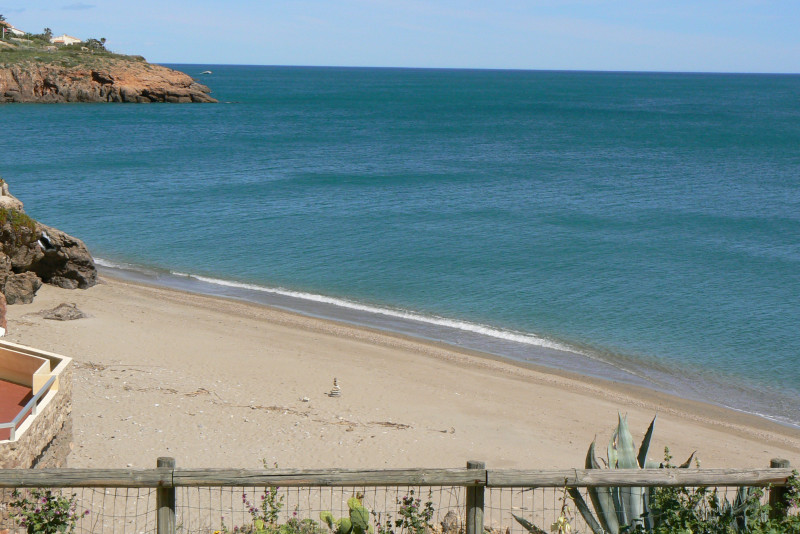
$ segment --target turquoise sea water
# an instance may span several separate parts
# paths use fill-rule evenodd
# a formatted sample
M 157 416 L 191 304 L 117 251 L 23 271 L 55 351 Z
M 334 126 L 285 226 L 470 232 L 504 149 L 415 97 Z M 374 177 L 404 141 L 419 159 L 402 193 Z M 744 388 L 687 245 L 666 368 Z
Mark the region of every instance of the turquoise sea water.
M 179 65 L 192 76 L 212 69 L 202 80 L 223 103 L 216 105 L 3 105 L 0 112 L 6 126 L 0 151 L 1 173 L 33 217 L 83 238 L 98 259 L 117 273 L 202 292 L 223 294 L 453 343 L 512 358 L 638 384 L 763 415 L 790 424 L 800 422 L 800 76 L 309 68 Z

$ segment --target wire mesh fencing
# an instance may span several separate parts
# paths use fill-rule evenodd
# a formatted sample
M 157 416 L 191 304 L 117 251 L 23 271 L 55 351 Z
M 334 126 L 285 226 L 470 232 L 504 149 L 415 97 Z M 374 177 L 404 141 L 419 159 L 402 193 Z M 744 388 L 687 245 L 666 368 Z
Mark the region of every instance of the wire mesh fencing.
M 485 531 L 490 534 L 531 534 L 531 530 L 523 525 L 515 516 L 531 524 L 535 532 L 558 532 L 559 517 L 568 524 L 571 534 L 593 533 L 578 505 L 579 499 L 585 506 L 585 511 L 602 526 L 601 511 L 596 509 L 588 488 L 571 489 L 554 487 L 540 488 L 486 488 L 484 513 Z M 748 512 L 751 523 L 759 514 L 766 520 L 767 514 L 766 508 L 756 511 L 757 505 L 768 505 L 770 492 L 766 489 L 746 486 L 656 487 L 628 488 L 629 491 L 642 491 L 647 520 L 640 518 L 636 521 L 645 532 L 650 530 L 647 524 L 656 526 L 678 515 L 690 511 L 697 520 L 706 522 L 710 532 L 729 531 L 711 529 L 727 522 L 733 523 Z M 796 516 L 800 511 L 795 506 L 784 512 Z M 730 532 L 744 532 L 748 530 L 730 530 Z M 792 534 L 800 534 L 799 530 Z
M 256 532 L 259 520 L 264 526 L 274 525 L 281 534 L 329 534 L 330 529 L 322 517 L 327 511 L 335 521 L 349 516 L 348 500 L 356 497 L 369 512 L 369 522 L 373 532 L 384 534 L 464 534 L 466 510 L 466 487 L 337 487 L 333 488 L 248 486 L 244 487 L 183 487 L 176 490 L 176 532 L 206 534 L 230 532 Z M 484 527 L 489 534 L 530 534 L 514 516 L 528 521 L 543 532 L 549 532 L 562 515 L 576 534 L 592 532 L 576 506 L 574 498 L 563 488 L 485 488 Z M 77 519 L 75 531 L 81 533 L 153 533 L 157 531 L 155 488 L 63 488 L 52 492 L 72 502 Z M 27 497 L 35 511 L 36 506 L 30 490 L 19 490 L 15 497 L 9 488 L 0 491 L 0 532 L 23 533 L 27 529 L 14 516 L 15 508 L 8 504 Z M 734 504 L 739 494 L 739 487 L 715 487 L 711 488 L 679 488 L 689 496 L 704 492 L 709 498 L 697 504 L 699 514 L 714 515 L 709 502 Z M 578 492 L 594 514 L 588 490 L 584 488 Z M 769 495 L 763 492 L 760 501 L 765 504 Z
M 25 479 L 24 488 L 16 488 L 6 481 L 0 491 L 0 534 L 28 532 L 28 518 L 39 515 L 74 522 L 77 533 L 198 533 L 341 534 L 348 529 L 338 527 L 353 518 L 352 511 L 358 508 L 370 534 L 538 534 L 568 523 L 571 533 L 592 533 L 591 520 L 603 522 L 586 483 L 578 483 L 580 472 L 572 479 L 577 489 L 557 485 L 566 480 L 551 472 L 511 472 L 456 470 L 437 476 L 434 483 L 451 485 L 402 485 L 397 480 L 418 482 L 431 472 L 409 470 L 401 476 L 390 472 L 326 473 L 239 471 L 224 473 L 200 473 L 202 483 L 179 483 L 179 472 L 185 481 L 190 470 L 115 471 L 81 472 L 85 486 L 78 486 L 72 475 L 66 475 L 76 488 L 62 482 L 59 488 L 49 490 L 45 484 L 65 475 L 55 470 L 40 477 L 35 471 L 8 475 Z M 609 481 L 624 485 L 628 473 L 590 474 L 603 480 L 591 487 L 641 493 L 648 504 L 648 520 L 657 524 L 688 508 L 699 520 L 716 521 L 730 520 L 742 512 L 745 500 L 756 514 L 767 514 L 771 490 L 765 480 L 777 480 L 779 484 L 789 483 L 788 470 L 777 477 L 768 470 L 718 473 L 696 471 L 691 480 L 725 480 L 729 485 L 657 486 L 640 478 L 627 481 L 628 486 L 612 486 Z M 171 495 L 168 507 L 172 520 L 167 530 L 161 521 L 158 507 L 164 509 L 164 493 Z M 102 479 L 104 485 L 115 479 L 114 487 L 94 487 Z M 124 476 L 131 476 L 130 482 L 148 487 L 124 487 L 128 480 Z M 337 476 L 345 476 L 348 482 L 330 483 Z M 800 511 L 793 507 L 787 514 L 797 516 Z M 253 485 L 237 485 L 255 479 Z
M 251 532 L 256 530 L 256 525 L 272 526 L 286 534 L 328 534 L 332 530 L 323 517 L 330 515 L 335 530 L 337 521 L 350 516 L 349 500 L 356 498 L 367 512 L 369 524 L 373 531 L 381 534 L 408 532 L 416 524 L 433 531 L 449 512 L 449 517 L 462 518 L 465 514 L 465 487 L 432 487 L 404 486 L 400 487 L 291 487 L 287 488 L 265 487 L 189 487 L 178 488 L 176 510 L 176 531 L 190 533 L 239 532 Z M 463 531 L 463 519 L 457 520 L 452 534 Z
M 440 523 L 448 516 L 451 534 L 464 533 L 465 487 L 335 487 L 331 488 L 303 487 L 280 488 L 259 486 L 237 487 L 186 487 L 176 488 L 176 533 L 255 532 L 260 522 L 285 534 L 330 534 L 331 529 L 321 516 L 327 512 L 336 521 L 349 516 L 348 500 L 357 498 L 368 512 L 371 529 L 384 534 L 408 532 L 418 525 L 429 531 L 441 531 Z M 153 533 L 157 531 L 156 506 L 156 488 L 59 488 L 51 492 L 69 504 L 61 507 L 65 515 L 72 509 L 75 519 L 75 533 Z M 29 502 L 28 509 L 35 512 L 44 508 L 30 489 L 0 489 L 0 532 L 26 533 L 21 507 L 10 504 L 25 499 Z
M 39 514 L 43 517 L 50 517 L 51 524 L 67 524 L 74 523 L 76 533 L 151 533 L 156 532 L 156 501 L 154 488 L 110 488 L 76 487 L 47 490 L 29 489 L 12 490 L 5 488 L 0 490 L 0 532 L 8 531 L 9 534 L 27 532 L 31 520 L 26 518 Z M 74 522 L 69 519 L 74 516 Z

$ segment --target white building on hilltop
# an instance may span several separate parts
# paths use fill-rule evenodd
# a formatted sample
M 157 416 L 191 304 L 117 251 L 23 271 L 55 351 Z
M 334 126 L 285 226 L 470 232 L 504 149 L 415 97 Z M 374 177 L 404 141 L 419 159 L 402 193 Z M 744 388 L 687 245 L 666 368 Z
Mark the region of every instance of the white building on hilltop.
M 18 37 L 25 35 L 25 32 L 18 29 L 6 21 L 0 21 L 0 28 L 2 28 L 2 35 L 4 39 L 9 33 Z
M 69 45 L 83 42 L 79 39 L 65 34 L 62 35 L 57 37 L 50 38 L 50 42 L 54 44 Z

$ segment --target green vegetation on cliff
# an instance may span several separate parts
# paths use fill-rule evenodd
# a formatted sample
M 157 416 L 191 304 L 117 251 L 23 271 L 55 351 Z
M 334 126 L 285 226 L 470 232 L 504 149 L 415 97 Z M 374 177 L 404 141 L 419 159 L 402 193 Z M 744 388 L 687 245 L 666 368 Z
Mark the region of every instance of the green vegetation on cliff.
M 22 232 L 23 228 L 35 233 L 36 229 L 35 221 L 26 214 L 13 209 L 9 209 L 0 207 L 0 226 L 2 226 L 9 222 L 16 233 Z
M 107 51 L 105 38 L 80 40 L 66 35 L 56 38 L 48 27 L 40 34 L 25 34 L 0 20 L 4 36 L 0 43 L 0 103 L 118 102 L 123 103 L 213 103 L 218 101 L 208 94 L 212 91 L 185 73 L 147 62 L 143 57 L 118 54 Z
M 107 59 L 113 59 L 140 62 L 145 62 L 144 58 L 136 55 L 132 56 L 114 53 L 105 48 L 106 38 L 90 38 L 78 43 L 66 45 L 50 43 L 53 33 L 49 28 L 45 28 L 41 33 L 28 33 L 20 37 L 16 36 L 7 29 L 4 38 L 0 39 L 0 68 L 6 68 L 14 65 L 32 62 L 70 67 L 83 66 L 90 68 L 102 66 Z M 0 13 L 0 27 L 6 19 Z
M 0 68 L 6 68 L 18 64 L 33 62 L 56 65 L 67 67 L 85 66 L 91 68 L 102 66 L 110 59 L 124 60 L 135 62 L 146 62 L 142 56 L 132 56 L 114 53 L 104 49 L 90 48 L 82 44 L 59 46 L 52 45 L 48 42 L 37 39 L 12 38 L 0 42 L 8 46 L 0 46 Z

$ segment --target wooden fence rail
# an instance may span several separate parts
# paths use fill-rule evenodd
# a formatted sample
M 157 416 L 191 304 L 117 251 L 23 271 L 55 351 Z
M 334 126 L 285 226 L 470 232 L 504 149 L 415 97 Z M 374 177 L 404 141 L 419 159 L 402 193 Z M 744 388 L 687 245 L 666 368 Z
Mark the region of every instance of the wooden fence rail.
M 418 486 L 463 486 L 544 488 L 620 486 L 780 486 L 785 485 L 792 471 L 788 468 L 776 469 L 709 469 L 673 470 L 658 469 L 638 470 L 586 470 L 582 469 L 552 470 L 437 469 L 399 470 L 268 470 L 155 468 L 151 469 L 70 469 L 0 470 L 0 488 L 67 487 L 150 488 L 226 486 L 335 487 Z
M 254 470 L 238 469 L 192 469 L 176 468 L 174 458 L 159 458 L 156 469 L 0 469 L 0 488 L 66 488 L 91 487 L 114 488 L 157 488 L 157 522 L 159 534 L 175 533 L 175 487 L 387 487 L 414 486 L 465 486 L 467 493 L 466 534 L 483 533 L 484 492 L 485 488 L 538 488 L 639 486 L 650 487 L 673 487 L 772 486 L 771 500 L 782 499 L 792 470 L 786 460 L 773 460 L 769 469 L 694 469 L 594 470 L 578 469 L 556 470 L 506 470 L 486 469 L 484 462 L 467 462 L 467 469 L 390 469 L 386 470 L 318 469 L 303 470 L 287 469 Z

